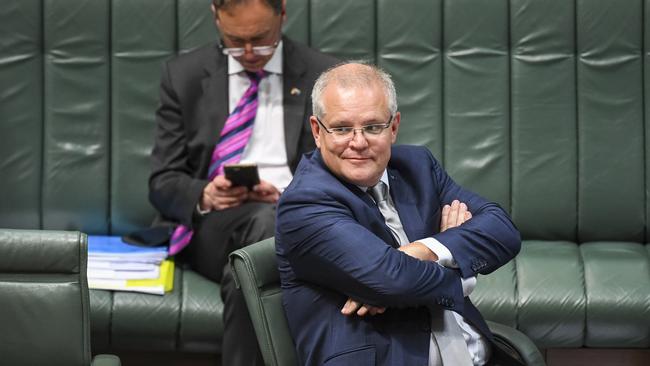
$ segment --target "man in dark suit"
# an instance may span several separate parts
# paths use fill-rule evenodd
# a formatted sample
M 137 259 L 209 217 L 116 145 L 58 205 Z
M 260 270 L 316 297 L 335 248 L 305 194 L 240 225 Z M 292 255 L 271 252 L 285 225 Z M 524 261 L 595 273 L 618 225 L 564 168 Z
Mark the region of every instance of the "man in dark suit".
M 155 144 L 152 154 L 152 173 L 149 180 L 150 200 L 160 214 L 158 224 L 169 222 L 177 226 L 175 234 L 182 229 L 186 240 L 177 250 L 187 245 L 181 256 L 199 273 L 222 284 L 225 329 L 222 349 L 224 365 L 254 365 L 262 362 L 251 323 L 240 291 L 236 289 L 226 257 L 233 250 L 274 235 L 275 203 L 281 192 L 290 181 L 301 155 L 314 147 L 308 120 L 312 110 L 308 96 L 317 76 L 336 61 L 332 58 L 294 42 L 280 34 L 285 17 L 285 0 L 213 0 L 212 9 L 221 37 L 219 44 L 210 44 L 168 61 L 163 67 Z M 249 136 L 233 161 L 257 163 L 261 182 L 251 190 L 241 186 L 235 186 L 221 173 L 212 173 L 216 145 L 227 139 L 224 127 L 236 114 L 249 107 L 253 110 Z M 256 87 L 254 93 L 248 94 L 254 83 Z M 242 109 L 236 109 L 249 96 Z
M 508 216 L 498 205 L 460 187 L 445 172 L 425 147 L 394 146 L 400 123 L 393 83 L 388 75 L 370 65 L 346 64 L 330 70 L 319 77 L 312 92 L 314 114 L 309 123 L 318 149 L 302 159 L 290 185 L 280 198 L 276 228 L 276 248 L 283 292 L 283 303 L 301 365 L 453 365 L 518 364 L 516 360 L 493 345 L 492 336 L 483 318 L 468 297 L 479 274 L 490 273 L 513 258 L 520 250 L 520 236 Z

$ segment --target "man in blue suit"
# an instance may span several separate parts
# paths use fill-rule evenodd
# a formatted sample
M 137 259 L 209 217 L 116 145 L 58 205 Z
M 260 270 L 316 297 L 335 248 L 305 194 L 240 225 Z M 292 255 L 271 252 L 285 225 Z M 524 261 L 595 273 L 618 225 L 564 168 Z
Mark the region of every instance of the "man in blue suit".
M 300 362 L 304 365 L 454 365 L 517 364 L 517 360 L 493 344 L 492 335 L 481 315 L 468 298 L 478 275 L 490 273 L 512 259 L 520 250 L 520 236 L 506 212 L 496 204 L 462 188 L 450 178 L 426 148 L 413 146 L 394 146 L 400 125 L 394 86 L 388 75 L 373 66 L 353 63 L 338 66 L 321 75 L 314 86 L 312 97 L 314 115 L 310 120 L 312 132 L 318 149 L 304 157 L 297 169 L 292 182 L 282 195 L 278 207 L 276 246 L 283 293 L 283 303 Z

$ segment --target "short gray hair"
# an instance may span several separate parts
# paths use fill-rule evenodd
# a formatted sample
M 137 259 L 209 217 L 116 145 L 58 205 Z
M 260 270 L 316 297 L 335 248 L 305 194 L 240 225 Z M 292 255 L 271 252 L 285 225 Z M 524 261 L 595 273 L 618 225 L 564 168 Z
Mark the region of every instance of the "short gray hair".
M 225 9 L 231 6 L 250 2 L 247 0 L 212 0 L 212 4 L 213 4 L 216 10 Z M 277 15 L 281 14 L 282 10 L 282 0 L 265 0 L 264 2 L 273 9 L 276 14 Z
M 383 88 L 387 99 L 389 112 L 393 116 L 397 111 L 397 100 L 395 87 L 390 75 L 378 67 L 363 61 L 347 61 L 338 64 L 328 69 L 319 76 L 314 85 L 311 96 L 313 109 L 313 114 L 320 119 L 324 118 L 326 112 L 322 102 L 322 95 L 326 87 L 331 83 L 335 83 L 345 88 L 358 87 L 365 87 L 371 83 L 379 83 Z M 344 73 L 337 69 L 343 66 L 352 64 L 357 64 L 365 66 L 352 73 Z

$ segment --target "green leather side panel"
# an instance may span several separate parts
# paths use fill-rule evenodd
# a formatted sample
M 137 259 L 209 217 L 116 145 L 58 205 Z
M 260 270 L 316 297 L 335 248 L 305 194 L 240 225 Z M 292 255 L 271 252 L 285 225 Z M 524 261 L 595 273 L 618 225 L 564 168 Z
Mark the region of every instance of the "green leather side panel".
M 643 25 L 644 38 L 643 59 L 644 62 L 643 67 L 645 80 L 644 81 L 644 85 L 643 94 L 645 98 L 643 102 L 645 107 L 644 113 L 645 127 L 645 143 L 650 142 L 650 0 L 644 0 L 644 11 L 645 9 Z M 645 163 L 645 194 L 646 198 L 645 235 L 646 242 L 650 241 L 650 155 L 650 150 L 646 146 Z
M 350 59 L 365 59 L 371 62 L 375 62 L 376 39 L 376 9 L 374 0 L 357 0 L 353 1 L 343 0 L 311 0 L 310 28 L 310 45 L 324 52 L 338 57 L 343 60 Z
M 582 347 L 585 325 L 585 302 L 583 268 L 579 249 L 577 244 L 566 242 L 530 241 L 524 241 L 521 252 L 516 258 L 518 301 L 518 329 L 526 334 L 541 348 L 564 347 Z
M 310 2 L 307 0 L 286 0 L 286 20 L 283 29 L 283 33 L 288 36 L 293 40 L 300 42 L 304 44 L 308 44 L 310 39 L 309 25 L 310 17 Z
M 516 277 L 516 270 L 515 261 L 510 261 L 502 267 L 486 276 L 480 275 L 477 279 L 477 285 L 470 297 L 472 301 L 479 309 L 484 318 L 506 325 L 513 327 L 517 327 L 517 308 Z
M 587 243 L 580 245 L 580 251 L 585 265 L 585 284 L 587 303 L 587 316 L 585 344 L 588 347 L 650 347 L 650 262 L 644 245 L 635 243 L 605 242 Z
M 209 42 L 215 42 L 219 39 L 213 16 L 210 7 L 211 2 L 206 0 L 176 0 L 177 8 L 176 7 L 177 15 L 176 31 L 177 49 L 181 52 L 185 52 L 203 45 Z
M 113 313 L 111 325 L 111 344 L 115 349 L 132 350 L 161 350 L 172 351 L 176 349 L 177 343 L 176 335 L 179 321 L 182 290 L 168 293 L 162 297 L 158 295 L 147 295 L 124 292 L 114 292 L 113 297 Z M 176 267 L 174 275 L 174 289 L 180 289 L 182 281 L 182 271 Z
M 40 211 L 43 126 L 42 121 L 42 45 L 41 0 L 26 0 L 7 2 L 0 7 L 0 171 L 2 175 L 0 182 L 0 227 L 23 228 L 40 228 Z
M 498 0 L 480 2 L 469 0 L 444 1 L 444 37 L 445 55 L 443 68 L 444 73 L 444 166 L 451 176 L 459 183 L 502 205 L 508 211 L 510 207 L 510 175 L 509 88 L 508 23 L 508 1 Z
M 43 190 L 43 228 L 65 229 L 72 228 L 89 233 L 105 234 L 108 230 L 109 165 L 108 160 L 109 120 L 108 116 L 109 94 L 109 66 L 108 51 L 109 27 L 107 14 L 109 10 L 107 0 L 45 0 L 44 5 L 44 35 L 45 69 L 44 122 L 45 126 L 44 143 Z
M 574 37 L 575 15 L 573 2 L 562 0 L 541 1 L 533 0 L 512 1 L 510 10 L 511 18 L 512 75 L 511 84 L 512 120 L 512 216 L 524 238 L 555 240 L 575 240 L 577 223 L 577 159 L 576 132 L 575 45 Z
M 90 307 L 91 311 L 90 322 L 91 337 L 92 343 L 93 353 L 107 352 L 110 348 L 111 320 L 112 315 L 113 291 L 96 290 L 89 290 Z
M 147 182 L 150 171 L 150 156 L 155 124 L 155 112 L 158 102 L 158 88 L 160 76 L 161 63 L 175 53 L 174 37 L 175 5 L 174 0 L 112 0 L 112 10 L 111 101 L 111 220 L 111 233 L 121 235 L 136 229 L 149 226 L 154 216 L 154 211 L 148 201 L 148 186 Z
M 577 68 L 578 104 L 579 190 L 578 197 L 579 241 L 609 240 L 642 242 L 644 237 L 645 212 L 643 95 L 642 82 L 643 78 L 641 57 L 642 43 L 642 1 L 628 1 L 626 7 L 616 0 L 578 0 L 577 5 L 577 45 L 579 57 Z
M 380 0 L 378 4 L 377 27 L 378 65 L 391 74 L 396 85 L 399 109 L 402 115 L 402 122 L 398 137 L 398 143 L 425 145 L 438 157 L 442 158 L 442 83 L 441 38 L 442 20 L 440 0 L 399 2 L 388 0 Z
M 270 289 L 261 288 L 259 294 L 261 305 L 265 311 L 266 315 L 265 319 L 268 323 L 268 327 L 272 333 L 282 334 L 282 337 L 277 337 L 272 338 L 273 342 L 273 351 L 275 351 L 275 357 L 278 361 L 278 365 L 297 364 L 295 352 L 291 352 L 288 350 L 295 350 L 295 346 L 289 330 L 287 321 L 284 315 L 282 300 L 282 293 L 280 288 L 274 286 Z M 276 352 L 279 350 L 287 350 L 287 352 Z M 295 361 L 290 363 L 287 361 Z
M 205 278 L 189 270 L 184 270 L 182 279 L 181 306 L 178 348 L 184 351 L 199 352 L 215 352 L 220 349 L 221 339 L 223 332 L 223 320 L 220 316 L 223 312 L 223 303 L 220 294 L 220 285 Z

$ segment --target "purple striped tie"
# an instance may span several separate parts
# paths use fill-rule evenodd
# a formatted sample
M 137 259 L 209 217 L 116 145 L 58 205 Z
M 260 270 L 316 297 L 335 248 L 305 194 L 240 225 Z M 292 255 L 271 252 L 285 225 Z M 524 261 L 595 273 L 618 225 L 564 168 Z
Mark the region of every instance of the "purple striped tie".
M 236 163 L 240 161 L 243 152 L 253 132 L 253 125 L 256 115 L 258 104 L 258 88 L 260 81 L 265 75 L 265 71 L 261 70 L 255 73 L 246 72 L 250 80 L 250 85 L 229 116 L 221 132 L 219 141 L 213 151 L 211 162 L 208 172 L 208 179 L 213 180 L 216 176 L 224 174 L 224 165 Z M 174 255 L 178 253 L 190 243 L 193 233 L 192 229 L 180 224 L 175 230 L 170 240 L 169 255 Z

